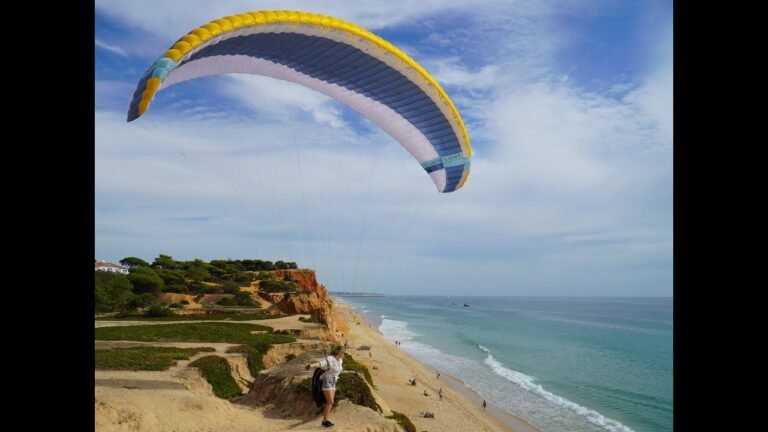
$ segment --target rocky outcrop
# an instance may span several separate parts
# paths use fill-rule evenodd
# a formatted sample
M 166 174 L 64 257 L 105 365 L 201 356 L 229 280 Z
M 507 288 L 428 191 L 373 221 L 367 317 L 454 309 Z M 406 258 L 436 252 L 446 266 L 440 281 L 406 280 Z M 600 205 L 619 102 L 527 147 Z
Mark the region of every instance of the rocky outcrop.
M 259 296 L 271 303 L 282 312 L 288 314 L 308 314 L 315 318 L 319 318 L 328 324 L 331 334 L 335 334 L 335 326 L 332 314 L 332 300 L 325 287 L 317 282 L 315 271 L 307 269 L 294 269 L 290 270 L 278 270 L 271 272 L 280 279 L 294 282 L 299 288 L 300 293 L 275 293 L 259 292 Z
M 310 353 L 304 353 L 295 359 L 261 372 L 256 377 L 249 393 L 233 400 L 234 403 L 252 406 L 267 407 L 268 414 L 287 418 L 301 418 L 305 419 L 313 417 L 317 414 L 318 409 L 308 389 L 302 387 L 302 382 L 311 377 L 312 371 L 307 371 L 304 367 L 310 360 L 314 360 L 317 356 Z

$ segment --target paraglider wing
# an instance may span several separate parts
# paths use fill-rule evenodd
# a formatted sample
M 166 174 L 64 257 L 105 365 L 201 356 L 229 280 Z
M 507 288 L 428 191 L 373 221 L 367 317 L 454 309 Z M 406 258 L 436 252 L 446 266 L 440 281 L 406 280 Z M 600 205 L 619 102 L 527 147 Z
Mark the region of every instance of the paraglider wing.
M 137 85 L 128 113 L 129 123 L 145 113 L 158 90 L 180 82 L 206 76 L 230 73 L 247 73 L 267 76 L 301 84 L 342 102 L 359 112 L 393 137 L 419 162 L 435 183 L 439 192 L 452 192 L 463 186 L 469 176 L 471 149 L 465 126 L 458 112 L 448 96 L 434 79 L 418 64 L 392 44 L 356 25 L 327 16 L 293 11 L 261 11 L 230 16 L 213 21 L 194 30 L 181 38 L 147 70 Z

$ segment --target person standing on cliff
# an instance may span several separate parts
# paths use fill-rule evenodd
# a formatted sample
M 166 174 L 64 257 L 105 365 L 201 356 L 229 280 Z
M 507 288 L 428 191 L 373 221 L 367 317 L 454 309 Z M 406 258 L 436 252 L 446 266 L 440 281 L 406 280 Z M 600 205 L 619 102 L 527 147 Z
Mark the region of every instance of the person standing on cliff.
M 333 406 L 338 378 L 342 370 L 344 353 L 341 347 L 335 347 L 325 359 L 316 362 L 319 367 L 325 370 L 321 377 L 322 382 L 322 390 L 326 400 L 326 403 L 323 410 L 323 420 L 321 425 L 325 427 L 331 427 L 335 425 L 327 419 Z M 310 362 L 306 367 L 308 371 L 315 362 Z

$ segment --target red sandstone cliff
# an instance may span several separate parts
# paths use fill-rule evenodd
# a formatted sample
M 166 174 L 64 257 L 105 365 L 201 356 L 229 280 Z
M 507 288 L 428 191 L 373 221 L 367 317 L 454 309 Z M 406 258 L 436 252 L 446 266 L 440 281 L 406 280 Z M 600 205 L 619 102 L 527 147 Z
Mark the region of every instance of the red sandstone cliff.
M 309 314 L 327 322 L 333 335 L 335 328 L 331 314 L 332 306 L 332 301 L 325 287 L 317 282 L 315 271 L 306 269 L 292 269 L 288 270 L 278 270 L 271 272 L 280 279 L 293 281 L 299 288 L 300 293 L 276 293 L 258 292 L 260 297 L 272 303 L 282 312 L 289 314 Z

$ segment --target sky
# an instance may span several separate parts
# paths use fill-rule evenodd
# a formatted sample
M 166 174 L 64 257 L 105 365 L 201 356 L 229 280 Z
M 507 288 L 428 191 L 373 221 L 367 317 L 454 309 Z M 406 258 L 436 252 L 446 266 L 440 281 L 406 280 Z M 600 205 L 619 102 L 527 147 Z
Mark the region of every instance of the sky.
M 151 261 L 161 253 L 178 260 L 253 259 L 294 261 L 317 272 L 318 280 L 332 291 L 366 291 L 387 294 L 567 296 L 672 296 L 673 256 L 673 166 L 672 1 L 597 0 L 471 1 L 466 0 L 234 1 L 97 0 L 95 19 L 95 258 L 113 262 L 132 255 Z M 208 77 L 161 89 L 145 116 L 127 124 L 128 103 L 143 72 L 183 34 L 209 21 L 237 13 L 270 9 L 315 12 L 353 22 L 392 42 L 430 72 L 453 101 L 464 120 L 473 150 L 471 175 L 462 190 L 441 195 L 418 163 L 391 137 L 355 111 L 334 100 L 296 84 L 254 75 Z

